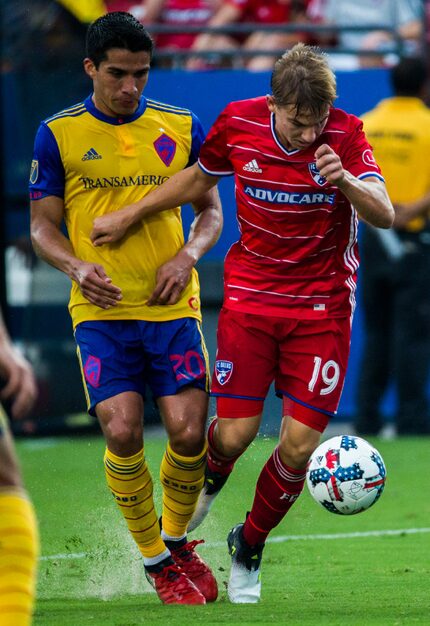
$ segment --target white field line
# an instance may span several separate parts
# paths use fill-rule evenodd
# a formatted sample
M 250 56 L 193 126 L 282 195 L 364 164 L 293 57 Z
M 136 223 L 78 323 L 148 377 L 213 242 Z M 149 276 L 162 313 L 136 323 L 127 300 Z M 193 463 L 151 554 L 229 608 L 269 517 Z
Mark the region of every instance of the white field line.
M 416 528 L 388 530 L 380 530 L 345 533 L 324 534 L 302 535 L 289 535 L 273 537 L 267 539 L 267 543 L 283 543 L 289 541 L 329 540 L 362 538 L 367 537 L 374 537 L 393 536 L 419 534 L 426 533 L 430 533 L 430 527 Z M 78 559 L 85 558 L 91 554 L 87 552 L 69 553 L 41 556 L 40 561 Z M 224 546 L 226 542 L 207 542 L 201 547 L 206 548 L 216 548 Z

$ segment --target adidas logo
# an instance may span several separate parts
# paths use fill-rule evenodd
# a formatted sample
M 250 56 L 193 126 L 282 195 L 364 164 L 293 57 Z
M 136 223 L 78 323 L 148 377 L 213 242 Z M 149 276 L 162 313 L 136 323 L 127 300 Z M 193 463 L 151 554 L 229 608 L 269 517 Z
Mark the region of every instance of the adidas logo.
M 93 148 L 92 148 L 86 152 L 82 158 L 82 161 L 102 159 L 102 156 L 98 154 L 96 150 Z
M 253 159 L 245 165 L 243 166 L 243 170 L 246 171 L 256 173 L 262 173 L 262 170 L 255 159 Z

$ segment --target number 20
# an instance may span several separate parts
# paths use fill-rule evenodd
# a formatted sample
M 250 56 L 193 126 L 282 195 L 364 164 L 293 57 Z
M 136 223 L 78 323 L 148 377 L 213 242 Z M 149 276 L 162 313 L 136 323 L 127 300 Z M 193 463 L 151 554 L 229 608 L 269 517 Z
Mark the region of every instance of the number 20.
M 335 388 L 339 380 L 340 372 L 339 364 L 332 360 L 327 361 L 322 367 L 322 359 L 316 355 L 314 358 L 314 367 L 312 376 L 308 386 L 309 391 L 313 391 L 320 375 L 323 382 L 326 386 L 320 390 L 320 395 L 326 395 L 332 392 Z

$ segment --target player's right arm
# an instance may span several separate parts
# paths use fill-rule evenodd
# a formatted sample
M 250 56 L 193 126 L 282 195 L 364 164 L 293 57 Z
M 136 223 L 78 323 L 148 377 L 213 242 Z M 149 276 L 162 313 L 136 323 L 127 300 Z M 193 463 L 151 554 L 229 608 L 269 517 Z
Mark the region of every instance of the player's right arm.
M 196 162 L 194 165 L 178 172 L 167 181 L 137 202 L 112 212 L 96 218 L 94 221 L 91 239 L 96 246 L 114 242 L 120 240 L 132 225 L 136 224 L 144 218 L 149 216 L 189 202 L 194 203 L 218 183 L 218 177 L 206 174 Z
M 121 290 L 116 286 L 112 284 L 111 280 L 106 274 L 102 265 L 83 261 L 76 257 L 69 239 L 62 233 L 61 228 L 63 219 L 64 205 L 62 198 L 53 195 L 49 195 L 31 202 L 31 237 L 34 249 L 37 255 L 45 261 L 63 272 L 79 285 L 81 292 L 88 301 L 101 308 L 106 309 L 116 305 L 121 298 Z

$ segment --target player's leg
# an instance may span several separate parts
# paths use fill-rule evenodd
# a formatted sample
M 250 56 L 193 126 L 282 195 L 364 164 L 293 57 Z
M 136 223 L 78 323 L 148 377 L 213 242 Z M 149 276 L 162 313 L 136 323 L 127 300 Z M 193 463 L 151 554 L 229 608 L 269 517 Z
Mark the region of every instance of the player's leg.
M 18 462 L 11 434 L 7 426 L 6 420 L 0 405 L 0 567 L 0 625 L 5 626 L 30 626 L 35 597 L 36 571 L 39 544 L 37 523 L 33 507 L 23 486 Z
M 107 483 L 143 558 L 148 580 L 155 588 L 163 603 L 204 604 L 204 598 L 186 577 L 178 571 L 162 538 L 153 498 L 153 481 L 144 455 L 143 432 L 144 407 L 143 403 L 144 359 L 139 322 L 99 322 L 79 324 L 75 332 L 88 402 L 89 411 L 96 414 L 106 440 L 104 464 Z M 154 576 L 149 575 L 149 570 L 154 570 Z
M 160 478 L 163 490 L 162 537 L 177 563 L 200 590 L 208 601 L 215 601 L 218 592 L 216 581 L 210 569 L 194 551 L 199 542 L 187 542 L 187 528 L 203 484 L 206 459 L 206 441 L 205 432 L 208 403 L 208 390 L 207 354 L 199 322 L 194 319 L 181 319 L 154 326 L 151 347 L 151 361 L 156 364 L 152 369 L 150 380 L 151 389 L 156 399 L 169 438 L 160 469 Z
M 197 553 L 195 549 L 202 541 L 188 541 L 187 534 L 188 523 L 194 511 L 199 494 L 203 485 L 206 456 L 205 426 L 207 411 L 207 393 L 200 389 L 186 387 L 174 395 L 159 398 L 158 402 L 168 436 L 168 441 L 160 468 L 160 478 L 163 488 L 162 537 L 176 562 L 185 572 L 209 602 L 216 600 L 218 593 L 216 580 L 208 566 Z
M 233 469 L 235 463 L 254 439 L 259 429 L 265 396 L 274 377 L 278 347 L 276 339 L 263 317 L 222 309 L 219 319 L 217 335 L 218 345 L 211 392 L 217 399 L 217 416 L 211 423 L 208 430 L 208 455 L 204 487 L 200 495 L 196 510 L 189 525 L 189 531 L 200 525 L 207 515 L 215 499 L 225 484 Z
M 153 481 L 144 456 L 142 424 L 143 410 L 142 396 L 133 392 L 126 392 L 100 403 L 97 407 L 97 414 L 106 438 L 107 446 L 105 456 L 105 466 L 107 482 L 126 521 L 131 534 L 143 557 L 147 579 L 157 592 L 163 603 L 186 604 L 205 604 L 205 598 L 184 574 L 176 567 L 171 550 L 161 535 L 159 521 L 153 498 Z
M 229 597 L 232 602 L 239 603 L 258 602 L 261 591 L 260 568 L 262 552 L 268 535 L 283 519 L 299 496 L 304 486 L 306 465 L 320 438 L 330 418 L 337 409 L 344 380 L 349 349 L 350 329 L 350 319 L 314 322 L 285 322 L 285 339 L 280 342 L 280 358 L 279 371 L 276 377 L 277 394 L 283 395 L 283 418 L 279 444 L 263 468 L 258 479 L 252 508 L 244 523 L 233 528 L 229 535 L 228 542 L 233 561 L 228 588 Z
M 264 466 L 258 479 L 252 508 L 244 523 L 238 524 L 229 532 L 228 545 L 232 560 L 228 589 L 229 599 L 234 603 L 254 603 L 259 601 L 261 593 L 261 561 L 265 542 L 270 531 L 280 523 L 299 496 L 304 486 L 306 464 L 311 454 L 318 444 L 321 433 L 289 417 L 285 416 L 283 420 L 279 445 L 276 448 Z
M 212 420 L 207 433 L 208 444 L 207 461 L 205 472 L 205 482 L 192 518 L 188 526 L 188 532 L 195 530 L 206 518 L 216 498 L 226 483 L 233 470 L 236 461 L 245 451 L 258 433 L 262 415 L 260 402 L 244 401 L 234 398 L 217 398 L 217 416 Z M 224 417 L 224 415 L 238 415 L 234 418 Z

